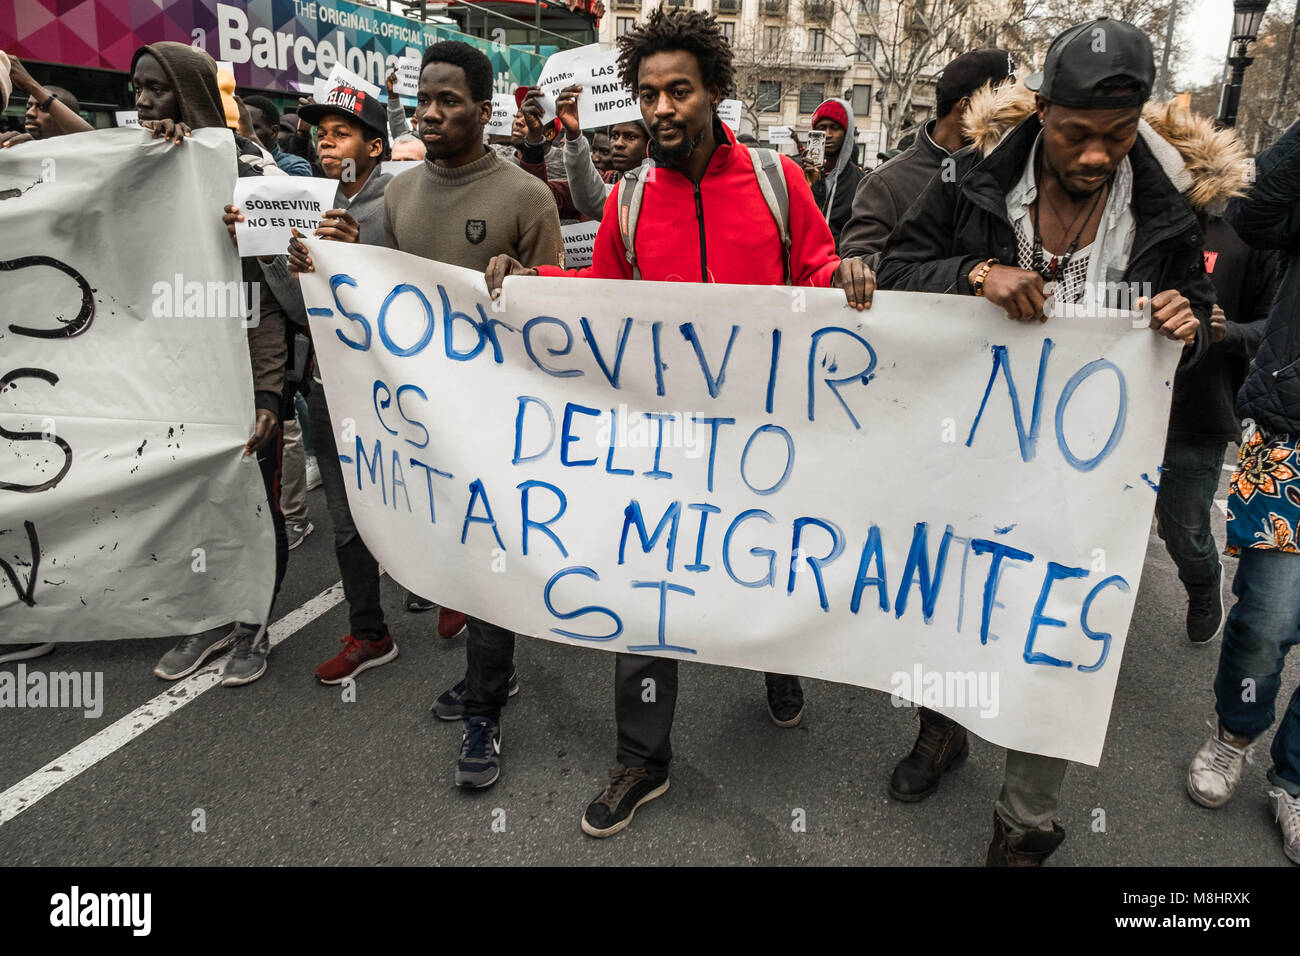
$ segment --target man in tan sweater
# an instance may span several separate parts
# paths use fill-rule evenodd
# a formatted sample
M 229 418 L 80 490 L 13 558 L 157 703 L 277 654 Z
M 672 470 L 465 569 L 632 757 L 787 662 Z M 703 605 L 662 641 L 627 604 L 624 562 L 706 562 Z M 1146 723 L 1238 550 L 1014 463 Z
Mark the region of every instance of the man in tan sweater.
M 483 131 L 491 116 L 493 69 L 486 55 L 461 41 L 435 43 L 423 55 L 416 112 L 417 128 L 426 148 L 426 162 L 395 177 L 385 191 L 384 226 L 388 247 L 482 272 L 495 255 L 506 254 L 528 265 L 563 265 L 563 242 L 555 203 L 548 185 L 504 160 L 483 144 Z M 466 678 L 438 697 L 433 709 L 441 719 L 466 721 L 455 777 L 457 786 L 483 788 L 495 783 L 500 773 L 500 711 L 510 693 L 517 690 L 513 669 L 514 633 L 471 616 L 468 621 Z M 372 652 L 380 656 L 385 649 L 376 645 Z

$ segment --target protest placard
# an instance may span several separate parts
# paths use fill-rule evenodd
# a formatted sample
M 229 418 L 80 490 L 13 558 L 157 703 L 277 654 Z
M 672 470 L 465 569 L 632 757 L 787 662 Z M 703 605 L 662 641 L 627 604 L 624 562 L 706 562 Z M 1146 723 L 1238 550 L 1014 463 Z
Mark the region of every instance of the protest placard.
M 316 103 L 325 103 L 330 90 L 338 86 L 346 86 L 363 91 L 377 99 L 381 99 L 380 88 L 338 63 L 335 63 L 326 79 L 316 79 L 313 84 L 313 97 Z
M 565 249 L 565 267 L 570 268 L 583 268 L 591 265 L 592 261 L 595 237 L 600 225 L 598 221 L 568 223 L 561 226 Z
M 394 91 L 398 96 L 418 97 L 418 91 L 420 68 L 420 62 L 419 58 L 403 57 L 398 60 L 396 74 L 396 80 L 394 84 Z
M 493 97 L 492 116 L 484 131 L 485 138 L 492 135 L 510 136 L 512 132 L 512 125 L 517 108 L 513 94 L 494 93 Z
M 84 641 L 192 634 L 234 621 L 263 621 L 269 610 L 274 577 L 274 537 L 257 460 L 242 453 L 255 419 L 247 328 L 260 319 L 258 289 L 241 283 L 240 260 L 218 213 L 235 186 L 236 160 L 233 141 L 225 129 L 197 129 L 182 147 L 170 146 L 138 129 L 108 129 L 49 139 L 33 149 L 7 149 L 0 165 L 0 192 L 19 186 L 0 206 L 0 431 L 11 446 L 0 469 L 0 640 L 7 642 Z M 141 200 L 139 182 L 167 202 Z
M 839 290 L 513 277 L 494 304 L 480 274 L 377 247 L 310 241 L 315 270 L 302 284 L 336 430 L 347 421 L 355 436 L 341 451 L 352 517 L 375 557 L 404 587 L 521 633 L 572 644 L 835 680 L 880 689 L 945 712 L 996 744 L 1095 764 L 1099 758 L 1146 547 L 1179 347 L 1123 315 L 1017 323 L 976 297 L 877 292 L 869 312 L 851 311 Z
M 718 104 L 717 113 L 719 119 L 735 132 L 739 132 L 742 108 L 742 102 L 736 99 L 725 99 Z
M 788 126 L 777 125 L 768 127 L 766 131 L 766 137 L 767 142 L 774 146 L 779 145 L 789 144 L 793 142 L 792 127 Z
M 583 87 L 578 101 L 579 123 L 582 130 L 641 119 L 640 109 L 635 97 L 621 82 L 617 70 L 618 50 L 601 50 L 597 43 L 559 52 L 548 58 L 536 85 L 542 88 L 543 122 L 549 121 L 556 116 L 556 97 L 565 87 L 577 84 Z
M 298 176 L 239 177 L 235 182 L 233 203 L 243 212 L 246 221 L 236 224 L 236 238 L 241 256 L 280 255 L 286 253 L 293 229 L 308 235 L 317 228 L 325 211 L 332 208 L 338 185 L 335 180 Z
M 139 127 L 139 115 L 137 110 L 114 111 L 116 127 Z

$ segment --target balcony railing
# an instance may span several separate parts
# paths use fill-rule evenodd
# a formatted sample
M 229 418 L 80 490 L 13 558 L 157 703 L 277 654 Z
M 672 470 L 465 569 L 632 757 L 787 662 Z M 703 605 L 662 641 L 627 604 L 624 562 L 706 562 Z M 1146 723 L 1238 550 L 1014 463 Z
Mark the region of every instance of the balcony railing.
M 807 68 L 828 70 L 842 72 L 848 69 L 848 58 L 841 53 L 832 51 L 817 51 L 805 50 L 795 52 L 791 58 L 795 66 Z
M 761 0 L 762 4 L 762 13 L 767 16 L 785 16 L 787 9 L 787 0 Z
M 713 0 L 712 7 L 714 14 L 729 15 L 740 15 L 742 12 L 742 0 Z
M 830 0 L 805 0 L 804 13 L 805 20 L 820 21 L 828 21 L 832 18 L 834 7 Z

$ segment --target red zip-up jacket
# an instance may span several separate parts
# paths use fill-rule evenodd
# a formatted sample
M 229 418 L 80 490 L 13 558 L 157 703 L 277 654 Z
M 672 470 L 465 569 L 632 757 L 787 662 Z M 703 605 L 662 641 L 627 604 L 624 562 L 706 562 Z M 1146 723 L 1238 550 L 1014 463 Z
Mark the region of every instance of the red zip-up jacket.
M 644 280 L 767 285 L 783 285 L 784 279 L 781 244 L 776 224 L 759 188 L 750 152 L 724 124 L 714 122 L 714 132 L 720 141 L 698 186 L 679 170 L 657 165 L 646 184 L 635 236 L 637 262 Z M 827 222 L 819 211 L 799 166 L 786 157 L 781 157 L 790 199 L 791 284 L 827 288 L 840 262 Z M 618 188 L 611 191 L 595 241 L 592 266 L 569 271 L 552 266 L 540 266 L 539 274 L 630 280 L 633 276 L 619 229 Z

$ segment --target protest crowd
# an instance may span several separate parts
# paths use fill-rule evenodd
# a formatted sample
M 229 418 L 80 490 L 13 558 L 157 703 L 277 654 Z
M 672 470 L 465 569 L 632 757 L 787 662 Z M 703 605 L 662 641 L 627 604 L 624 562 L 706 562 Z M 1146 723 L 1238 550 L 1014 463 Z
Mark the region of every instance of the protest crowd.
M 1300 864 L 1300 687 L 1281 698 L 1283 661 L 1300 638 L 1300 277 L 1300 122 L 1247 166 L 1246 152 L 1231 131 L 1152 98 L 1155 72 L 1151 40 L 1127 22 L 1104 19 L 1070 27 L 1053 41 L 1041 70 L 1025 76 L 1002 49 L 969 50 L 949 63 L 938 80 L 935 114 L 903 150 L 870 170 L 855 164 L 852 104 L 829 98 L 812 115 L 825 149 L 784 156 L 721 122 L 716 106 L 735 89 L 731 49 L 711 14 L 660 9 L 618 38 L 620 81 L 638 99 L 642 119 L 589 131 L 580 126 L 581 85 L 567 86 L 549 105 L 540 87 L 520 87 L 510 136 L 484 134 L 492 112 L 493 70 L 484 54 L 462 42 L 441 41 L 422 52 L 415 115 L 408 118 L 389 76 L 387 106 L 364 90 L 341 84 L 283 114 L 269 98 L 223 89 L 212 57 L 183 43 L 159 42 L 135 50 L 130 75 L 141 128 L 179 151 L 196 130 L 231 129 L 240 177 L 309 177 L 335 184 L 315 239 L 388 248 L 481 272 L 494 297 L 509 276 L 801 286 L 841 290 L 850 309 L 866 311 L 877 289 L 983 297 L 1014 323 L 1052 323 L 1061 307 L 1099 311 L 1116 280 L 1151 290 L 1131 307 L 1147 316 L 1151 333 L 1182 344 L 1155 508 L 1158 530 L 1186 590 L 1186 640 L 1203 645 L 1222 635 L 1214 694 L 1218 723 L 1186 768 L 1187 793 L 1203 807 L 1221 808 L 1258 768 L 1249 763 L 1254 742 L 1280 719 L 1266 769 L 1270 807 L 1288 858 Z M 323 649 L 316 679 L 335 686 L 398 658 L 379 593 L 382 569 L 353 521 L 326 389 L 315 363 L 300 278 L 315 266 L 298 232 L 280 254 L 242 256 L 242 278 L 260 289 L 259 320 L 247 328 L 256 418 L 243 454 L 257 457 L 273 522 L 277 593 L 296 547 L 323 522 L 307 513 L 307 493 L 322 486 L 350 623 L 339 652 Z M 580 817 L 584 834 L 611 837 L 669 787 L 679 666 L 676 658 L 617 652 L 614 665 L 615 767 Z M 465 673 L 431 702 L 437 719 L 464 724 L 459 750 L 449 768 L 462 789 L 487 789 L 501 778 L 503 709 L 520 688 L 513 631 L 407 590 L 406 612 L 431 612 L 439 638 L 465 638 Z M 1040 866 L 1067 837 L 1056 816 L 1068 761 L 1008 749 L 985 860 L 989 866 Z M 224 651 L 223 685 L 250 685 L 269 667 L 268 617 L 179 636 L 153 670 L 162 681 L 183 679 Z M 0 134 L 0 162 L 42 140 L 90 133 L 73 91 L 37 83 L 19 59 L 0 52 L 0 102 L 26 97 L 25 131 Z M 898 801 L 922 802 L 962 763 L 972 746 L 967 728 L 939 712 L 920 706 L 916 740 L 892 769 L 887 792 Z M 1228 504 L 1226 553 L 1238 556 L 1231 608 L 1223 602 L 1224 566 L 1210 527 L 1213 499 L 1229 442 L 1241 446 Z M 798 676 L 765 673 L 768 713 L 781 729 L 801 723 L 806 699 Z M 589 266 L 567 268 L 562 224 L 598 222 Z M 55 643 L 0 644 L 0 664 L 53 653 Z M 213 210 L 235 242 L 249 212 L 233 202 Z M 1109 53 L 1099 55 L 1089 40 L 1099 25 L 1107 31 Z M 648 703 L 641 692 L 647 678 L 659 689 Z

